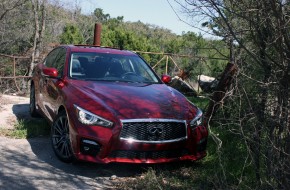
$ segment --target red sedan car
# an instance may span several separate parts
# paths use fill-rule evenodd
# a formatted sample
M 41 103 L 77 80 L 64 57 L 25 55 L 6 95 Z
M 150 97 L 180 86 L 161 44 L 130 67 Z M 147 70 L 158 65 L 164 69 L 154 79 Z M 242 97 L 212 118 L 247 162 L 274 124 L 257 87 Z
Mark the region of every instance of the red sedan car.
M 57 47 L 49 53 L 42 63 L 37 65 L 34 70 L 31 82 L 30 105 L 31 116 L 43 115 L 51 125 L 51 140 L 53 149 L 58 158 L 66 163 L 75 160 L 89 161 L 100 163 L 120 162 L 135 163 L 158 163 L 185 160 L 197 160 L 203 158 L 206 154 L 206 147 L 208 132 L 202 121 L 202 111 L 186 99 L 181 93 L 165 84 L 171 81 L 170 76 L 164 75 L 160 79 L 148 64 L 138 55 L 129 51 L 101 47 L 68 45 Z

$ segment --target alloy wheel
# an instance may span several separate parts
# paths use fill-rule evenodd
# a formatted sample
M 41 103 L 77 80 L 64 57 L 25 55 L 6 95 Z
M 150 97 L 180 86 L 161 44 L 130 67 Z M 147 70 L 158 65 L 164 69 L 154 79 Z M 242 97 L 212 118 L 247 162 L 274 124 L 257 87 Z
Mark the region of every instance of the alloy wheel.
M 51 136 L 52 144 L 54 151 L 60 160 L 64 161 L 65 162 L 71 162 L 73 159 L 74 158 L 71 146 L 69 131 L 69 123 L 65 112 L 61 112 L 55 121 L 52 126 Z

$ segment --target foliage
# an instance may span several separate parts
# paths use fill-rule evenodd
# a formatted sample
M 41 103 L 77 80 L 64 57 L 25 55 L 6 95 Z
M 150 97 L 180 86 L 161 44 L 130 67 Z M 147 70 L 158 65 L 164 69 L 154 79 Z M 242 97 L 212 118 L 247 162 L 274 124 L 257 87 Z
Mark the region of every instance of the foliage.
M 39 39 L 41 44 L 41 56 L 46 53 L 51 48 L 50 44 L 93 44 L 93 39 L 94 23 L 98 22 L 102 23 L 102 45 L 106 46 L 135 51 L 154 52 L 159 53 L 159 52 L 188 55 L 192 57 L 197 56 L 202 56 L 210 58 L 217 56 L 217 51 L 214 50 L 217 43 L 212 40 L 206 40 L 192 32 L 185 33 L 180 36 L 172 33 L 168 30 L 154 25 L 146 24 L 139 22 L 123 22 L 123 15 L 113 19 L 109 14 L 104 13 L 102 9 L 98 8 L 92 13 L 88 15 L 82 15 L 79 8 L 69 10 L 62 7 L 56 2 L 54 3 L 50 2 L 45 5 L 45 14 L 42 18 L 39 13 L 39 21 L 45 18 L 45 27 L 43 39 Z M 0 52 L 8 54 L 12 53 L 24 54 L 32 47 L 33 41 L 33 25 L 30 24 L 34 17 L 31 10 L 33 6 L 30 1 L 23 0 L 22 6 L 15 8 L 15 13 L 19 10 L 22 14 L 14 14 L 14 9 L 2 19 L 3 22 L 0 21 L 1 28 L 7 29 L 1 33 L 6 37 L 7 41 L 0 41 L 5 46 L 0 46 Z M 202 61 L 197 58 L 185 58 L 175 57 L 176 61 L 182 70 L 182 68 L 195 70 L 192 75 L 192 79 L 196 80 L 196 74 L 202 74 L 213 75 L 217 76 L 226 62 L 222 60 L 203 59 Z M 151 65 L 155 64 L 164 56 L 155 54 L 141 54 Z M 165 65 L 162 63 L 157 69 L 159 73 L 164 73 Z M 218 49 L 227 52 L 226 45 L 220 43 Z M 19 34 L 19 27 L 23 32 Z M 208 69 L 208 67 L 216 68 L 218 69 Z M 175 74 L 173 69 L 170 74 Z
M 96 18 L 98 22 L 106 22 L 110 17 L 110 15 L 108 14 L 104 14 L 103 9 L 99 8 L 98 8 L 94 10 L 94 15 Z
M 190 96 L 192 97 L 187 97 L 190 102 L 191 102 L 199 108 L 204 112 L 205 112 L 209 102 L 209 99 L 204 97 L 198 97 Z
M 69 24 L 64 27 L 64 30 L 60 37 L 60 43 L 63 44 L 82 44 L 83 42 L 83 38 L 80 32 L 79 28 L 74 25 Z
M 32 33 L 32 27 L 30 23 L 32 16 L 29 11 L 29 4 L 27 0 L 2 0 L 0 4 L 0 33 L 1 37 L 0 44 L 0 53 L 13 54 L 26 52 L 29 47 L 31 42 L 31 37 L 30 33 Z
M 240 67 L 232 93 L 226 94 L 227 101 L 223 103 L 223 108 L 214 119 L 213 123 L 219 123 L 226 127 L 234 136 L 238 135 L 241 140 L 241 146 L 247 151 L 243 152 L 248 156 L 243 158 L 248 165 L 250 176 L 255 177 L 252 181 L 242 180 L 247 177 L 247 173 L 242 173 L 240 178 L 229 172 L 228 163 L 228 157 L 223 154 L 228 150 L 226 137 L 222 136 L 216 138 L 221 144 L 221 155 L 219 158 L 223 164 L 219 164 L 220 169 L 224 171 L 224 175 L 217 175 L 216 184 L 217 188 L 231 188 L 234 183 L 246 181 L 244 188 L 246 187 L 256 189 L 289 189 L 290 169 L 289 165 L 290 145 L 289 141 L 290 137 L 289 112 L 289 75 L 290 71 L 289 36 L 288 26 L 289 16 L 289 1 L 274 1 L 270 0 L 260 1 L 256 0 L 250 1 L 226 0 L 222 1 L 196 0 L 191 0 L 187 1 L 178 1 L 185 7 L 192 17 L 202 17 L 208 19 L 203 25 L 210 28 L 213 33 L 221 37 L 231 48 L 231 61 Z M 231 178 L 232 176 L 236 177 L 238 181 L 224 180 Z M 242 154 L 233 154 L 232 157 L 240 157 Z

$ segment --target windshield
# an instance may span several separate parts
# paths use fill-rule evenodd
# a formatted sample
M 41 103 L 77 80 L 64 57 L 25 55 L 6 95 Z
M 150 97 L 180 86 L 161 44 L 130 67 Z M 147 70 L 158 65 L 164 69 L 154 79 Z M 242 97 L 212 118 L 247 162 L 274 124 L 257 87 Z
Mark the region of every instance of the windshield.
M 137 56 L 133 56 L 114 54 L 92 53 L 72 53 L 71 59 L 70 63 L 69 76 L 74 79 L 85 80 L 91 80 L 114 81 L 135 82 L 150 83 L 159 83 L 159 80 L 151 69 L 141 58 Z

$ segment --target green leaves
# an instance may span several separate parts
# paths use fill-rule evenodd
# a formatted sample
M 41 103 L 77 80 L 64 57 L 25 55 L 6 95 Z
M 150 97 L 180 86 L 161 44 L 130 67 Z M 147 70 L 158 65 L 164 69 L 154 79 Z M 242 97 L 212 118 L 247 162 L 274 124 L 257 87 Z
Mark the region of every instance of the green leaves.
M 78 27 L 75 25 L 71 24 L 67 24 L 64 28 L 63 32 L 60 37 L 60 43 L 65 44 L 82 44 L 83 42 L 83 38 Z

